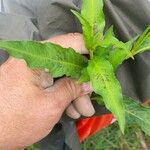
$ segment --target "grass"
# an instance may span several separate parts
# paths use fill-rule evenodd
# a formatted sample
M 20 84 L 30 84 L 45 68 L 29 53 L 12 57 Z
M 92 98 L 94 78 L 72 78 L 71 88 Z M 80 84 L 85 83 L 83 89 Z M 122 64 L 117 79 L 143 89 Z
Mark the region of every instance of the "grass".
M 26 149 L 29 150 L 39 150 L 39 148 L 35 145 L 33 145 L 28 148 Z
M 104 129 L 100 132 L 86 139 L 82 144 L 82 150 L 150 150 L 150 137 L 145 135 L 140 129 L 136 128 L 127 128 L 125 131 L 125 135 L 123 136 L 118 127 L 117 123 L 115 123 L 109 127 Z M 39 150 L 34 144 L 32 147 L 28 148 L 28 150 Z
M 150 141 L 150 137 L 146 136 L 140 129 L 136 128 L 127 128 L 125 131 L 125 135 L 122 135 L 122 134 L 118 128 L 118 127 L 117 123 L 114 123 L 114 124 L 107 128 L 102 130 L 102 131 L 93 136 L 86 139 L 82 144 L 82 150 L 149 150 L 150 148 L 150 144 L 149 146 Z

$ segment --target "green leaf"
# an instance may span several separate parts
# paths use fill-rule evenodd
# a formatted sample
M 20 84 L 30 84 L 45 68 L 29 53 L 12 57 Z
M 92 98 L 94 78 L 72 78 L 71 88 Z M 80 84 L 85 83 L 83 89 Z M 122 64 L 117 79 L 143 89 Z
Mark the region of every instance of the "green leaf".
M 113 66 L 114 68 L 114 70 L 116 70 L 120 64 L 121 65 L 123 62 L 124 61 L 128 59 L 129 58 L 133 58 L 134 60 L 133 55 L 131 52 L 131 50 L 135 41 L 137 40 L 138 36 L 137 36 L 133 38 L 129 41 L 125 43 L 122 43 L 124 42 L 118 40 L 118 42 L 115 42 L 113 48 L 110 50 L 108 59 Z
M 125 120 L 125 114 L 123 102 L 123 99 L 120 85 L 118 81 L 115 76 L 113 67 L 110 63 L 110 62 L 105 59 L 97 57 L 94 57 L 93 59 L 89 61 L 88 71 L 90 76 L 90 80 L 91 80 L 94 91 L 96 93 L 102 96 L 106 107 L 113 113 L 117 120 L 118 120 L 121 131 L 124 132 Z
M 146 38 L 140 46 L 139 49 L 135 50 L 137 51 L 132 51 L 133 53 L 133 55 L 135 55 L 139 53 L 141 53 L 145 51 L 150 50 L 150 36 Z
M 93 95 L 89 98 L 93 101 L 96 101 L 99 105 L 103 105 L 104 106 L 105 105 L 103 100 L 102 96 L 99 95 L 94 93 L 95 94 L 91 94 Z
M 104 29 L 105 25 L 105 19 L 103 11 L 103 0 L 83 0 L 81 14 L 89 23 L 91 26 L 93 30 L 93 34 L 94 36 L 97 32 L 101 32 L 99 33 L 100 35 L 103 34 Z
M 114 49 L 110 51 L 108 60 L 109 60 L 112 65 L 115 71 L 118 67 L 118 66 L 122 64 L 125 59 L 126 61 L 126 59 L 130 57 L 128 57 L 130 52 L 129 49 L 127 53 L 127 50 L 126 50 L 119 48 L 114 48 Z
M 127 124 L 136 125 L 140 127 L 144 132 L 150 136 L 150 108 L 142 106 L 141 104 L 128 97 L 124 97 L 125 109 L 127 119 L 126 123 L 127 121 Z
M 133 49 L 134 44 L 139 37 L 139 35 L 136 36 L 132 38 L 127 42 L 124 44 L 126 45 L 126 49 L 130 50 L 131 52 L 132 47 Z
M 85 45 L 89 51 L 90 53 L 91 48 L 92 50 L 94 46 L 92 45 L 96 45 L 93 43 L 95 42 L 94 38 L 92 34 L 92 28 L 88 21 L 82 16 L 81 15 L 81 14 L 76 11 L 72 10 L 71 11 L 79 20 L 82 25 L 83 35 L 85 43 Z M 96 42 L 97 44 L 97 41 Z
M 81 14 L 80 14 L 77 12 L 72 10 L 73 14 L 79 19 L 82 25 L 83 33 L 85 44 L 90 53 L 91 58 L 93 53 L 92 53 L 99 44 L 101 42 L 99 41 L 103 39 L 103 32 L 105 25 L 105 20 L 103 10 L 103 1 L 101 0 L 83 0 L 81 12 Z M 86 13 L 89 12 L 91 13 Z
M 130 51 L 132 47 L 134 42 L 137 38 L 137 37 L 132 39 L 126 43 L 122 43 L 124 42 L 118 40 L 115 36 L 113 30 L 113 26 L 111 26 L 106 32 L 104 36 L 104 38 L 101 43 L 100 45 L 102 46 L 97 47 L 95 51 L 94 50 L 94 55 L 97 56 L 108 58 L 109 62 L 110 61 L 114 68 L 115 71 L 119 65 L 123 63 L 122 62 L 130 57 L 133 58 L 132 53 Z
M 99 46 L 95 49 L 95 50 L 93 54 L 94 54 L 94 56 L 105 58 L 108 58 L 109 52 L 111 48 L 112 47 L 105 47 L 107 48 Z
M 79 79 L 79 83 L 89 82 L 90 80 L 89 74 L 88 73 L 87 68 L 85 68 L 81 71 L 81 75 Z
M 21 58 L 25 60 L 29 66 L 29 67 L 34 68 L 45 68 L 49 69 L 53 77 L 60 77 L 64 75 L 74 77 L 76 78 L 79 77 L 82 69 L 87 66 L 87 59 L 81 55 L 75 52 L 73 49 L 69 48 L 62 48 L 62 47 L 55 44 L 49 43 L 43 43 L 32 41 L 0 41 L 0 48 L 2 48 L 8 52 L 11 55 L 17 58 Z
M 144 47 L 144 50 L 139 50 L 141 46 L 147 39 L 148 38 L 150 38 L 150 24 L 145 30 L 139 37 L 138 39 L 134 44 L 132 51 L 131 51 L 133 54 L 134 55 L 145 50 L 146 50 L 150 48 L 145 49 Z
M 104 38 L 100 44 L 101 47 L 105 47 L 112 46 L 116 43 L 120 41 L 115 37 L 115 35 L 113 31 L 113 26 L 111 26 L 105 33 Z

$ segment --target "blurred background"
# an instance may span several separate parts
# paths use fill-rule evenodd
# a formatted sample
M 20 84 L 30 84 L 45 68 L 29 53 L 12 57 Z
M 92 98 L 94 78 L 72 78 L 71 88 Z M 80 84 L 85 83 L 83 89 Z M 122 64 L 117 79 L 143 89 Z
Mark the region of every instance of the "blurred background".
M 150 137 L 144 134 L 139 128 L 135 128 L 131 127 L 126 128 L 125 135 L 122 135 L 121 131 L 120 131 L 117 123 L 115 123 L 110 126 L 102 130 L 96 134 L 88 138 L 82 142 L 82 150 L 150 150 Z M 28 148 L 27 150 L 39 150 L 36 144 Z

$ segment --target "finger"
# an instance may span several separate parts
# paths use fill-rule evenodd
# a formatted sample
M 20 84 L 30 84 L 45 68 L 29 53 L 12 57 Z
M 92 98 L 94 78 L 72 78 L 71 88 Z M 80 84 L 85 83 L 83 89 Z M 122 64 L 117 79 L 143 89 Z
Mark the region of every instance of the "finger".
M 74 49 L 75 51 L 76 49 L 76 52 L 83 54 L 87 54 L 88 52 L 86 48 L 85 47 L 85 46 L 82 34 L 78 33 L 70 33 L 68 34 L 60 35 L 49 39 L 46 41 L 50 42 L 60 45 L 65 48 L 69 48 L 70 47 Z
M 88 117 L 93 115 L 95 112 L 94 108 L 92 104 L 89 96 L 87 95 L 83 95 L 85 96 L 82 96 L 78 98 L 74 101 L 73 100 L 73 105 L 74 105 L 76 109 L 81 115 L 86 116 Z
M 53 85 L 53 79 L 51 75 L 47 71 L 40 69 L 33 69 L 35 70 L 31 70 L 34 76 L 33 80 L 32 80 L 34 84 L 40 88 L 40 89 L 44 89 L 48 88 Z
M 78 114 L 78 112 L 73 105 L 74 104 L 70 104 L 66 110 L 66 114 L 70 117 L 74 119 L 77 119 L 81 116 L 79 112 Z
M 91 83 L 89 82 L 84 83 L 82 85 L 82 89 L 83 87 L 84 91 L 86 91 L 88 92 L 84 94 L 86 95 L 87 94 L 91 94 L 93 92 L 93 88 Z
M 84 86 L 83 86 L 79 84 L 78 85 L 76 81 L 69 78 L 63 78 L 58 80 L 57 80 L 52 87 L 48 88 L 45 91 L 45 93 L 49 99 L 49 97 L 52 98 L 53 96 L 54 102 L 56 107 L 64 111 L 73 100 L 78 98 L 79 97 L 86 94 L 84 93 L 87 93 L 87 90 L 91 88 L 86 88 L 89 86 L 87 85 L 85 89 Z

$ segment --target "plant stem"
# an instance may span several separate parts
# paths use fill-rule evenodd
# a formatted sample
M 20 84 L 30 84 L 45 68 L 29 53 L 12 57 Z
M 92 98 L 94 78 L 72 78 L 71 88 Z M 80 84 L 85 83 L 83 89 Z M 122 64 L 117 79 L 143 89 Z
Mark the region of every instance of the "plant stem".
M 133 47 L 132 51 L 131 52 L 133 53 L 137 51 L 137 49 L 139 49 L 144 40 L 150 35 L 149 30 L 150 32 L 150 27 L 149 25 L 139 38 Z
M 149 149 L 143 136 L 142 132 L 138 129 L 137 128 L 136 134 L 138 139 L 141 139 L 139 140 L 141 144 L 142 150 L 148 150 Z
M 93 51 L 91 50 L 89 51 L 90 59 L 94 58 L 93 57 Z
M 150 45 L 149 47 L 142 48 L 137 51 L 136 51 L 132 54 L 135 55 L 146 50 L 149 50 L 150 49 Z

